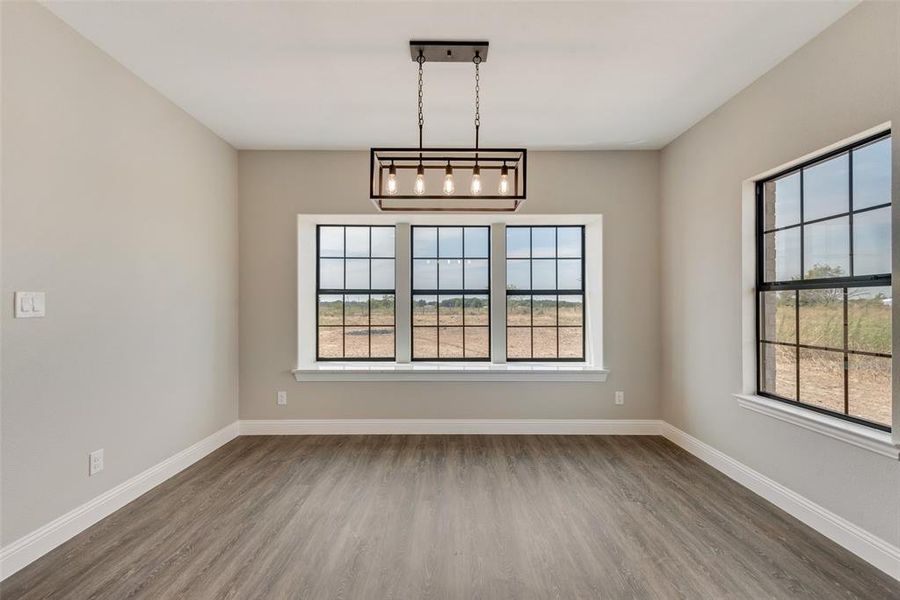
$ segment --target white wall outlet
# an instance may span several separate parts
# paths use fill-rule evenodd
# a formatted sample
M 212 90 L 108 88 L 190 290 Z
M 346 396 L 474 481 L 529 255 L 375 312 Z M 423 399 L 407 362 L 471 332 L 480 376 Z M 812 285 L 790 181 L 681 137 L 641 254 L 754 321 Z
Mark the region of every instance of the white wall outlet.
M 286 405 L 287 403 L 287 392 L 285 391 L 278 391 L 277 394 L 277 404 L 280 405 Z
M 615 404 L 618 405 L 623 405 L 624 403 L 624 391 L 616 391 L 615 394 Z
M 102 448 L 89 454 L 89 476 L 93 476 L 103 470 L 104 466 L 104 451 Z
M 45 316 L 45 292 L 15 292 L 14 296 L 15 318 L 40 318 Z

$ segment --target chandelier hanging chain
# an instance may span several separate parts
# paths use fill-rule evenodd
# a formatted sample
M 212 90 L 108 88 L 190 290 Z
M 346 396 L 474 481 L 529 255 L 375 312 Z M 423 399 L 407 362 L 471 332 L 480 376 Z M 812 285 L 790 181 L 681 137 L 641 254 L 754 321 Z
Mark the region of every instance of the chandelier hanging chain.
M 423 108 L 423 66 L 425 59 L 423 52 L 420 50 L 417 60 L 418 64 L 418 117 L 419 139 L 419 149 L 422 150 L 423 144 L 423 127 L 424 123 Z M 420 153 L 420 160 L 421 158 L 421 151 Z
M 480 55 L 476 52 L 473 61 L 475 68 L 475 118 L 474 122 L 475 128 L 475 149 L 479 148 L 480 111 L 480 65 L 482 61 Z

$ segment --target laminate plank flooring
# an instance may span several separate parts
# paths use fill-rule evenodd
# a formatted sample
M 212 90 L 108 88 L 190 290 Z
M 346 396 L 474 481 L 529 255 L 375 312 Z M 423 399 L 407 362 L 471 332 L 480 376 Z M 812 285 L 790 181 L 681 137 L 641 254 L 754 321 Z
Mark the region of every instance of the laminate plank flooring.
M 56 598 L 97 599 L 250 599 L 601 598 L 806 599 L 900 598 L 900 584 L 659 436 L 255 436 L 236 439 L 7 579 L 0 588 L 3 600 Z

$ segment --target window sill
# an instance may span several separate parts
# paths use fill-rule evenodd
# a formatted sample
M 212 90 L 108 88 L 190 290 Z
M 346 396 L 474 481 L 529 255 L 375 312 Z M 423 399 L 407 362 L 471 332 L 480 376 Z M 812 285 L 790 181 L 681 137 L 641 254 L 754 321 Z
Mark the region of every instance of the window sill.
M 476 382 L 504 381 L 519 382 L 537 381 L 560 382 L 605 382 L 608 374 L 607 370 L 583 364 L 518 363 L 514 364 L 467 363 L 420 363 L 400 364 L 394 363 L 333 362 L 329 363 L 318 363 L 293 370 L 294 377 L 299 382 L 324 381 L 453 381 Z
M 743 408 L 781 420 L 798 426 L 896 460 L 900 459 L 900 448 L 894 445 L 891 439 L 891 434 L 839 419 L 774 400 L 759 396 L 746 394 L 735 394 L 738 404 Z

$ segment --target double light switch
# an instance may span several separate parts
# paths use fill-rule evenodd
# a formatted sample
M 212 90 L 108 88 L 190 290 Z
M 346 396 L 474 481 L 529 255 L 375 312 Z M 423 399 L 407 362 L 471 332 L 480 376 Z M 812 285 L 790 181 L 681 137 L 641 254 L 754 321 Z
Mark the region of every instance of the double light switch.
M 45 292 L 15 292 L 15 318 L 39 318 L 45 316 Z

